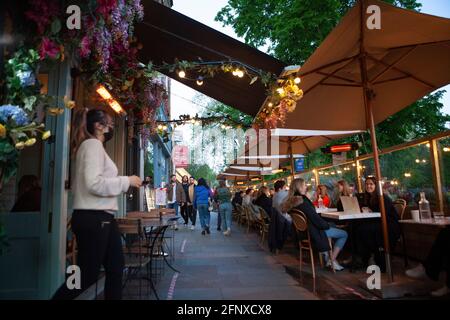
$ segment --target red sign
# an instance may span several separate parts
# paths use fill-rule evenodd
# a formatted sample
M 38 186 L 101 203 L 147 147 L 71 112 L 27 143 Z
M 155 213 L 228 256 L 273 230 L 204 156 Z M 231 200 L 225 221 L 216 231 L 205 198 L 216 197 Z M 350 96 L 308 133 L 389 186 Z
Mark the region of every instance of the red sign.
M 177 168 L 187 168 L 189 164 L 189 153 L 188 146 L 179 145 L 175 145 L 173 148 L 172 154 L 174 166 Z

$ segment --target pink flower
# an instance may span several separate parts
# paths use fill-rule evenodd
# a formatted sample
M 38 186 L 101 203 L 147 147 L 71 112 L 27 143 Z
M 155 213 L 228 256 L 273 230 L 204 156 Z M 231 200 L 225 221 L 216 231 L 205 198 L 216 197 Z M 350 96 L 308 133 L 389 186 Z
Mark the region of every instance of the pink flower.
M 91 52 L 90 47 L 90 39 L 87 37 L 89 36 L 85 36 L 81 39 L 79 51 L 80 57 L 85 58 L 89 56 Z
M 113 9 L 116 8 L 117 4 L 117 0 L 98 0 L 97 3 L 98 4 L 97 8 L 97 12 L 102 15 L 106 19 L 110 14 Z
M 48 57 L 52 59 L 58 58 L 57 57 L 60 52 L 60 49 L 58 45 L 47 37 L 43 37 L 42 40 L 41 44 L 39 49 L 40 59 L 43 60 Z
M 59 12 L 59 6 L 58 1 L 52 0 L 51 1 L 45 0 L 31 0 L 29 3 L 30 9 L 25 12 L 25 16 L 30 20 L 35 22 L 37 26 L 39 34 L 43 34 L 48 26 L 50 25 L 53 18 L 54 17 L 58 16 Z

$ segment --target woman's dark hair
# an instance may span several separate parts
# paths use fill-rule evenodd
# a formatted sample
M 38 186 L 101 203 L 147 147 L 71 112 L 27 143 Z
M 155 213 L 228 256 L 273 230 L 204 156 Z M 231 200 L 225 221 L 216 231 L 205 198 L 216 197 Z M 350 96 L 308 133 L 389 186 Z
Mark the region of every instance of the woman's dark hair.
M 101 109 L 90 109 L 85 108 L 75 113 L 74 118 L 73 124 L 72 147 L 73 152 L 72 154 L 74 157 L 79 147 L 84 140 L 94 137 L 95 131 L 95 123 L 100 123 L 106 125 L 108 116 L 107 112 Z
M 376 177 L 372 176 L 369 176 L 365 178 L 365 182 L 368 182 L 366 181 L 371 180 L 375 185 L 375 191 L 372 193 L 368 193 L 365 189 L 364 196 L 364 204 L 372 208 L 376 208 L 379 205 L 377 191 L 377 181 Z
M 277 180 L 274 185 L 275 191 L 276 192 L 277 192 L 285 186 L 285 181 L 281 180 Z
M 245 192 L 246 195 L 251 194 L 249 193 L 253 191 L 253 189 L 249 188 L 248 188 Z
M 199 178 L 198 180 L 198 184 L 196 185 L 201 186 L 203 186 L 209 189 L 209 186 L 207 184 L 205 179 L 203 178 Z
M 182 182 L 188 182 L 189 181 L 189 177 L 186 175 L 185 174 L 182 178 Z

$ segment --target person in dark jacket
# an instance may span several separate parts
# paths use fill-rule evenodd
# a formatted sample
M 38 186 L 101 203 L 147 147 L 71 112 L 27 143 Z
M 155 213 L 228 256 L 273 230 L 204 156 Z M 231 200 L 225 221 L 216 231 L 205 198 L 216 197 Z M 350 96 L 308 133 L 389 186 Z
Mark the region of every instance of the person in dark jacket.
M 193 204 L 195 209 L 193 210 L 198 209 L 200 221 L 202 229 L 202 235 L 210 234 L 210 213 L 208 209 L 209 205 L 209 199 L 213 199 L 213 194 L 211 190 L 207 184 L 204 178 L 200 178 L 194 192 L 195 196 Z
M 184 220 L 184 224 L 187 229 L 188 226 L 189 218 L 191 215 L 192 207 L 190 204 L 192 200 L 190 199 L 189 194 L 189 179 L 187 175 L 184 175 L 182 179 L 182 187 L 185 194 L 185 199 L 186 201 L 181 204 L 181 216 L 182 216 Z
M 272 200 L 269 196 L 269 190 L 266 186 L 262 186 L 258 192 L 258 195 L 254 203 L 256 205 L 264 209 L 264 210 L 269 218 L 271 216 L 272 208 Z M 266 221 L 267 224 L 269 222 L 267 218 L 268 217 L 263 217 Z
M 236 204 L 242 205 L 243 197 L 245 193 L 243 191 L 239 191 L 237 192 L 236 192 L 232 200 L 232 204 L 235 210 L 237 210 Z
M 294 179 L 290 186 L 289 194 L 282 206 L 283 212 L 288 212 L 293 208 L 302 211 L 305 215 L 308 221 L 308 230 L 313 243 L 319 252 L 324 255 L 329 267 L 332 263 L 335 270 L 339 271 L 345 269 L 335 260 L 344 246 L 348 236 L 346 231 L 332 227 L 317 213 L 315 207 L 306 195 L 307 189 L 306 183 L 303 179 L 299 178 L 298 179 Z M 330 249 L 328 238 L 335 240 L 334 246 L 331 259 L 327 256 Z
M 383 248 L 383 239 L 382 228 L 380 219 L 371 219 L 369 220 L 361 221 L 358 225 L 354 227 L 358 252 L 362 259 L 364 267 L 367 266 L 371 255 L 374 255 L 375 262 L 380 268 L 382 272 L 385 272 L 385 259 L 384 255 L 380 249 Z M 384 203 L 385 205 L 388 229 L 390 247 L 394 247 L 400 236 L 400 227 L 398 214 L 394 207 L 391 199 L 387 195 L 383 194 Z M 377 191 L 376 192 L 377 181 L 375 177 L 370 176 L 365 179 L 365 192 L 360 199 L 360 204 L 361 208 L 365 207 L 374 212 L 380 212 L 379 201 Z

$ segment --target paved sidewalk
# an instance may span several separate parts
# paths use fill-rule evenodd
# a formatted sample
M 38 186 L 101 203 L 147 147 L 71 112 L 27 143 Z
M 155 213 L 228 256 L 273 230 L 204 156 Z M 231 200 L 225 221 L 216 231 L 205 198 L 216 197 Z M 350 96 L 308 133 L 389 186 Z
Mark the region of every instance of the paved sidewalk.
M 315 295 L 300 286 L 298 281 L 286 272 L 286 268 L 260 245 L 260 239 L 255 232 L 246 233 L 246 229 L 234 223 L 231 236 L 225 236 L 217 230 L 217 213 L 212 212 L 211 217 L 211 235 L 201 235 L 200 225 L 197 225 L 195 230 L 186 229 L 183 225 L 175 233 L 175 257 L 174 266 L 180 271 L 179 275 L 166 266 L 163 277 L 156 285 L 160 300 L 173 299 L 203 300 L 218 299 L 244 300 L 249 299 L 263 300 L 292 299 L 318 299 Z M 128 292 L 136 290 L 126 290 L 125 299 L 138 299 L 138 297 L 130 296 Z M 155 299 L 153 294 L 148 299 Z

